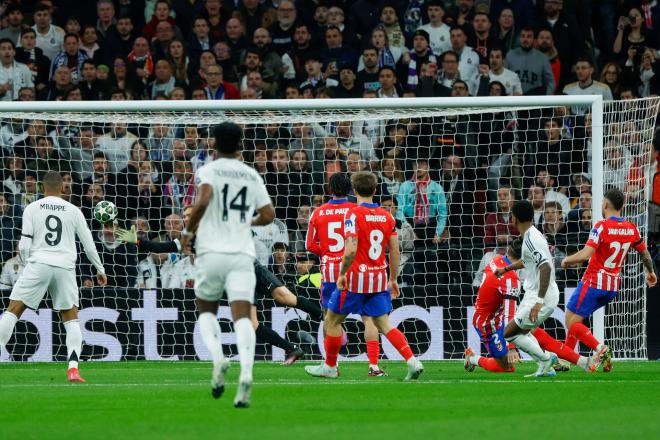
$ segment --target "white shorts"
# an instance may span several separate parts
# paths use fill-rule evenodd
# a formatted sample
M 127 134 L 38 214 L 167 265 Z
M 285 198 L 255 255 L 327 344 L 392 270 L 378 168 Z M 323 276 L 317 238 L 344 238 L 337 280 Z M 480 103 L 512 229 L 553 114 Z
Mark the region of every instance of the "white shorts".
M 518 307 L 515 314 L 514 319 L 517 325 L 522 329 L 533 329 L 539 326 L 548 318 L 552 315 L 557 306 L 559 297 L 554 295 L 549 298 L 547 296 L 538 314 L 536 321 L 530 321 L 529 316 L 532 309 L 536 303 L 535 298 L 528 301 L 523 300 Z
M 195 264 L 196 277 L 195 282 L 195 294 L 197 298 L 207 301 L 219 301 L 225 292 L 230 303 L 237 300 L 248 301 L 253 304 L 256 281 L 254 266 L 254 258 L 244 254 L 206 253 L 197 257 Z
M 76 280 L 75 270 L 62 268 L 40 263 L 28 263 L 13 288 L 10 297 L 11 300 L 15 300 L 23 302 L 26 306 L 32 309 L 38 309 L 40 303 L 48 290 L 53 304 L 53 309 L 57 311 L 70 309 L 79 306 L 79 292 Z

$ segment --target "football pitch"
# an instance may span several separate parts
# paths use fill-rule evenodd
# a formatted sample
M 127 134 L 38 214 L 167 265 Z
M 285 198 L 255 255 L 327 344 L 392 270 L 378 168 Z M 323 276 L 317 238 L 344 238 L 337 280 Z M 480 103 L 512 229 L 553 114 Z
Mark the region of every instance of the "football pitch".
M 383 362 L 389 378 L 366 377 L 365 363 L 342 363 L 339 379 L 318 379 L 307 376 L 301 363 L 286 367 L 271 363 L 256 363 L 252 408 L 239 410 L 232 407 L 239 367 L 234 362 L 227 376 L 228 386 L 225 395 L 217 401 L 210 396 L 210 364 L 201 362 L 139 362 L 99 363 L 81 363 L 81 374 L 89 381 L 84 384 L 67 384 L 65 364 L 0 363 L 0 439 L 61 438 L 153 438 L 302 439 L 350 438 L 354 440 L 371 439 L 454 439 L 525 438 L 529 439 L 596 438 L 656 438 L 660 432 L 660 362 L 619 362 L 612 373 L 587 374 L 576 370 L 560 374 L 555 378 L 531 379 L 522 377 L 536 368 L 529 362 L 520 365 L 514 374 L 496 374 L 479 371 L 465 373 L 461 362 L 426 362 L 424 375 L 415 383 L 401 382 L 406 370 L 404 362 Z

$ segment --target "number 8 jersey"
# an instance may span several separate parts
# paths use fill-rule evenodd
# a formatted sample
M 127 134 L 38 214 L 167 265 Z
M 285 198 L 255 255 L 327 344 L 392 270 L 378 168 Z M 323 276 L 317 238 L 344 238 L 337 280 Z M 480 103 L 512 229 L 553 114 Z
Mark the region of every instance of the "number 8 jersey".
M 646 251 L 646 246 L 640 235 L 636 226 L 623 218 L 611 217 L 595 223 L 586 245 L 597 250 L 590 259 L 585 273 L 582 279 L 584 285 L 598 289 L 618 292 L 620 285 L 620 271 L 630 247 L 640 253 Z
M 358 241 L 356 258 L 347 272 L 348 291 L 354 293 L 374 294 L 386 291 L 388 287 L 388 266 L 386 252 L 390 237 L 397 234 L 395 228 L 395 221 L 391 214 L 376 204 L 363 203 L 347 211 L 344 222 L 345 238 L 356 237 Z
M 258 172 L 236 159 L 220 158 L 199 168 L 196 175 L 195 182 L 198 188 L 206 183 L 212 187 L 213 193 L 210 203 L 200 222 L 196 235 L 196 255 L 202 255 L 206 253 L 217 253 L 246 254 L 256 259 L 256 252 L 251 229 L 251 221 L 255 210 L 265 207 L 271 203 L 269 196 L 264 183 Z

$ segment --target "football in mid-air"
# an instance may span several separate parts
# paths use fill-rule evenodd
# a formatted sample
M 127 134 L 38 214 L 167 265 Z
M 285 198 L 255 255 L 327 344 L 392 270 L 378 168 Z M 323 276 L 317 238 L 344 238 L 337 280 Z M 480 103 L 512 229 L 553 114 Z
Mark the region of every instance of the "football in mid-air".
M 94 216 L 95 220 L 102 224 L 110 222 L 116 219 L 118 212 L 117 208 L 114 203 L 105 200 L 100 202 L 95 206 L 94 211 Z

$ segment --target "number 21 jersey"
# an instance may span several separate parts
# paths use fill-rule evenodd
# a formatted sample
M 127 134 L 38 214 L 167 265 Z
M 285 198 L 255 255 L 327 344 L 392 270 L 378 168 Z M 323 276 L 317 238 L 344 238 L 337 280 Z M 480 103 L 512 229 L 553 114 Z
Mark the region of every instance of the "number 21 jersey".
M 271 202 L 264 183 L 260 175 L 253 169 L 236 159 L 220 158 L 199 168 L 196 175 L 195 182 L 198 188 L 206 184 L 212 186 L 213 194 L 211 200 L 200 222 L 196 235 L 196 253 L 200 255 L 207 253 L 241 253 L 256 258 L 256 252 L 251 229 L 251 222 L 254 211 L 270 204 Z
M 354 293 L 363 293 L 367 294 L 383 292 L 387 290 L 388 280 L 388 265 L 386 255 L 386 250 L 390 237 L 397 234 L 395 228 L 395 221 L 391 214 L 376 204 L 362 203 L 348 211 L 345 217 L 344 228 L 346 238 L 356 237 L 358 241 L 357 252 L 355 259 L 347 272 L 348 291 Z

